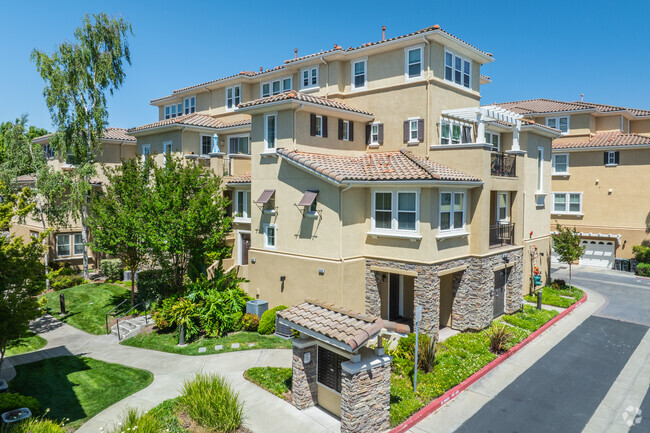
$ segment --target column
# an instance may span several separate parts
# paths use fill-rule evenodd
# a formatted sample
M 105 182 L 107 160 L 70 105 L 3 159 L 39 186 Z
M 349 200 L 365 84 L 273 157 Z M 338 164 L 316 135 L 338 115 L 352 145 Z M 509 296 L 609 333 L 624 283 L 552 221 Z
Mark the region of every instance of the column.
M 292 372 L 292 404 L 301 410 L 316 404 L 318 400 L 317 395 L 317 349 L 316 340 L 309 338 L 292 339 L 293 349 Z

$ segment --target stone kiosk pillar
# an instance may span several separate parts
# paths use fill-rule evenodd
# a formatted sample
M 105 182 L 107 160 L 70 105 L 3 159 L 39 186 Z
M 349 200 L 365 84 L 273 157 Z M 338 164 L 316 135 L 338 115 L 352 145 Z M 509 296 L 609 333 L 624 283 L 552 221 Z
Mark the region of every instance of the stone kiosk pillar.
M 314 405 L 317 403 L 317 349 L 316 340 L 312 338 L 301 338 L 292 340 L 293 346 L 292 372 L 293 376 L 292 383 L 292 401 L 294 406 L 301 410 Z

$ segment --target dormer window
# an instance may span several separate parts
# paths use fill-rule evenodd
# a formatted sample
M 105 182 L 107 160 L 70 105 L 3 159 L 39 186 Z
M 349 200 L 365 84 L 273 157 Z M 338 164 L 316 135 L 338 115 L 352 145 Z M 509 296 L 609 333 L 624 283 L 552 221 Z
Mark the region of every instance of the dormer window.
M 164 118 L 167 119 L 174 118 L 182 115 L 183 113 L 183 106 L 180 102 L 176 104 L 166 105 L 164 108 L 164 114 L 165 112 Z
M 196 109 L 196 100 L 195 96 L 193 96 L 184 99 L 184 114 L 188 114 L 195 113 Z
M 568 133 L 569 129 L 569 116 L 563 116 L 561 117 L 552 117 L 546 118 L 546 125 L 553 128 L 558 129 L 563 133 Z
M 302 76 L 301 85 L 301 89 L 307 89 L 318 88 L 318 67 L 308 67 L 310 68 L 305 68 L 301 70 L 301 78 Z
M 241 101 L 241 85 L 230 87 L 226 89 L 226 110 L 234 110 L 238 106 Z

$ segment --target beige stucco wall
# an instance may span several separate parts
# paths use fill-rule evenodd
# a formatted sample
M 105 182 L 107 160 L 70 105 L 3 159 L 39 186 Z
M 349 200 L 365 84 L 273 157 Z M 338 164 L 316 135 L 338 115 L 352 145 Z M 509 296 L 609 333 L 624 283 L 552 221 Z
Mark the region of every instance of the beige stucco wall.
M 596 131 L 600 132 L 611 131 L 621 131 L 621 117 L 623 116 L 617 115 L 608 115 L 610 116 L 596 117 L 595 118 Z M 624 128 L 626 126 L 624 123 Z

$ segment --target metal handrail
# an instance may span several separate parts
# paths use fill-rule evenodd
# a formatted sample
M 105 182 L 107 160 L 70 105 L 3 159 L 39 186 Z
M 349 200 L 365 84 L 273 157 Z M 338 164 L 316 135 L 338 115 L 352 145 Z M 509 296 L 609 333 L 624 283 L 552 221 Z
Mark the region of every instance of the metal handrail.
M 117 317 L 116 322 L 116 326 L 118 337 L 118 341 L 121 341 L 121 337 L 119 325 L 119 319 L 127 315 L 132 311 L 138 307 L 144 307 L 145 309 L 145 324 L 149 323 L 148 322 L 147 315 L 148 317 L 148 310 L 147 306 L 142 304 L 143 303 L 139 303 L 130 308 L 128 311 Z
M 106 331 L 108 335 L 110 332 L 108 324 L 108 316 L 112 313 L 122 305 L 128 301 L 128 299 L 126 299 L 119 304 L 107 313 L 105 318 L 106 324 Z

